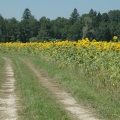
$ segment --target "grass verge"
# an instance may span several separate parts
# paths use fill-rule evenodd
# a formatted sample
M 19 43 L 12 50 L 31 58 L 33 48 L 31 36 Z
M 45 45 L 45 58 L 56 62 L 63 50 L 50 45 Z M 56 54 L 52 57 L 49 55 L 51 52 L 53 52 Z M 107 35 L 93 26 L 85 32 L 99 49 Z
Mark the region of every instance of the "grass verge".
M 4 81 L 6 76 L 5 75 L 5 65 L 4 67 L 5 63 L 4 61 L 0 56 L 0 89 L 3 82 Z
M 97 90 L 93 87 L 95 86 L 90 84 L 92 83 L 88 81 L 93 78 L 88 77 L 84 74 L 84 70 L 77 70 L 77 73 L 73 71 L 75 71 L 75 69 L 71 70 L 68 68 L 58 68 L 58 66 L 57 64 L 50 61 L 49 62 L 44 59 L 42 60 L 41 58 L 35 57 L 37 58 L 31 57 L 29 57 L 30 60 L 39 67 L 39 68 L 45 70 L 43 71 L 47 73 L 55 80 L 57 80 L 66 87 L 79 102 L 86 106 L 91 108 L 92 109 L 96 110 L 96 113 L 101 116 L 102 116 L 106 119 L 111 120 L 119 120 L 120 118 L 120 103 L 118 97 L 119 99 L 119 93 L 120 91 L 117 91 L 116 102 L 114 101 L 110 98 L 108 98 L 109 96 L 109 92 L 105 91 L 101 89 Z M 95 77 L 94 75 L 93 77 Z
M 11 59 L 13 60 L 14 65 L 13 65 L 15 73 L 15 77 L 17 81 L 16 82 L 16 90 L 19 95 L 20 99 L 20 103 L 22 106 L 19 111 L 20 120 L 70 120 L 70 117 L 69 119 L 68 115 L 62 108 L 55 100 L 53 95 L 45 88 L 40 84 L 38 79 L 34 73 L 22 62 L 16 57 L 12 57 Z

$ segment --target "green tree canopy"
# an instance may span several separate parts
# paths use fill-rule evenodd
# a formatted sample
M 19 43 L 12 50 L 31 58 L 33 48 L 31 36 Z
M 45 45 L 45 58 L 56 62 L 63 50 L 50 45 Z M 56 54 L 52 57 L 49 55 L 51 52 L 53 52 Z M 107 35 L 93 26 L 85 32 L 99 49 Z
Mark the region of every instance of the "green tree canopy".
M 76 8 L 74 8 L 74 9 L 70 16 L 70 20 L 73 25 L 78 19 L 79 21 L 80 16 Z
M 31 12 L 27 7 L 23 13 L 22 19 L 24 20 L 25 19 L 30 19 L 32 16 Z

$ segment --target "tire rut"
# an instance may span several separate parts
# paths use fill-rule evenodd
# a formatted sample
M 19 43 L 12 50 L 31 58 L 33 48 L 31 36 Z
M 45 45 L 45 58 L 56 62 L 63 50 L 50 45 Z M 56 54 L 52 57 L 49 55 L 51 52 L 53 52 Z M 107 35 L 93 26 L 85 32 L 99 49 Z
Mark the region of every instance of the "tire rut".
M 11 63 L 12 65 L 12 61 L 9 59 L 4 57 L 3 59 L 5 60 L 5 69 L 6 79 L 2 85 L 1 89 L 0 90 L 0 120 L 17 120 L 18 117 L 17 112 L 17 107 L 16 100 L 17 102 L 17 97 L 15 93 L 15 82 L 14 73 Z
M 22 60 L 36 75 L 40 80 L 40 81 L 43 85 L 44 86 L 48 89 L 54 94 L 56 98 L 59 102 L 65 109 L 71 115 L 76 119 L 74 120 L 100 120 L 102 119 L 97 119 L 99 118 L 95 117 L 95 113 L 94 113 L 86 108 L 82 106 L 79 104 L 78 103 L 75 99 L 75 98 L 71 96 L 71 94 L 67 92 L 56 83 L 49 78 L 49 76 L 45 75 L 40 69 L 36 69 L 38 68 L 32 63 L 28 60 L 26 59 L 22 59 Z

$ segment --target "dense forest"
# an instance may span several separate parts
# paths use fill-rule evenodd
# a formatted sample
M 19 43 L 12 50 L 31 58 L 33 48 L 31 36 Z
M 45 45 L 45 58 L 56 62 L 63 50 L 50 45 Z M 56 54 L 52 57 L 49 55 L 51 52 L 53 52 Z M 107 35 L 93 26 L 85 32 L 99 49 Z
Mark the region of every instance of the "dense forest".
M 26 8 L 23 13 L 23 15 L 21 21 L 16 20 L 16 18 L 6 19 L 1 16 L 3 15 L 0 15 L 0 42 L 20 42 L 39 41 L 43 41 L 48 40 L 46 41 L 55 40 L 76 40 L 88 37 L 90 40 L 95 39 L 98 41 L 99 40 L 103 40 L 107 41 L 111 40 L 113 36 L 117 36 L 120 37 L 120 10 L 111 10 L 107 13 L 103 13 L 102 15 L 99 11 L 98 13 L 92 9 L 89 12 L 89 13 L 81 15 L 79 14 L 76 8 L 75 7 L 73 11 L 70 15 L 69 19 L 63 17 L 59 17 L 54 20 L 50 20 L 50 19 L 43 16 L 38 20 L 32 15 L 30 10 L 27 8 Z

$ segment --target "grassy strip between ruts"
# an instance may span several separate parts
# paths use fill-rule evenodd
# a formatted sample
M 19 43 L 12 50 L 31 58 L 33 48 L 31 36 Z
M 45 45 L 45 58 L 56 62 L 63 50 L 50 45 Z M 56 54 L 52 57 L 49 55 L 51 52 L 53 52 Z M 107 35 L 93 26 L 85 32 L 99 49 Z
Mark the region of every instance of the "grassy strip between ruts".
M 88 106 L 95 109 L 98 114 L 98 115 L 102 116 L 106 119 L 111 120 L 119 120 L 120 118 L 120 111 L 119 100 L 118 103 L 114 103 L 111 99 L 111 101 L 105 96 L 109 96 L 107 92 L 108 91 L 103 91 L 101 90 L 97 91 L 93 86 L 95 85 L 91 85 L 85 76 L 82 70 L 79 70 L 77 75 L 76 72 L 74 72 L 75 69 L 72 71 L 67 68 L 58 68 L 58 65 L 55 63 L 49 61 L 49 62 L 44 59 L 43 60 L 37 57 L 36 58 L 32 57 L 29 57 L 30 60 L 39 67 L 39 68 L 44 70 L 44 72 L 48 73 L 51 77 L 57 80 L 67 88 L 73 95 L 78 101 L 86 106 Z M 87 78 L 90 79 L 92 78 Z M 118 95 L 119 97 L 119 92 Z
M 19 110 L 19 119 L 22 120 L 68 120 L 72 119 L 68 117 L 68 115 L 62 108 L 58 103 L 56 103 L 54 98 L 52 94 L 45 88 L 40 84 L 38 79 L 34 73 L 20 60 L 16 57 L 11 57 L 11 58 L 13 61 L 13 65 L 15 73 L 15 77 L 17 81 L 16 82 L 16 92 L 18 93 L 21 100 L 19 101 L 22 106 L 21 107 Z
M 5 79 L 5 64 L 4 60 L 0 57 L 0 89 L 3 82 Z

